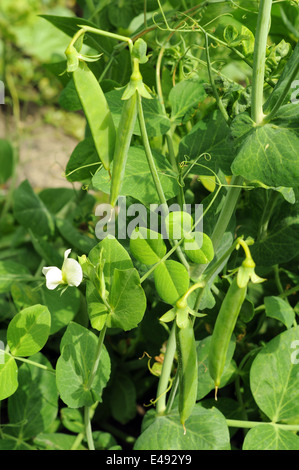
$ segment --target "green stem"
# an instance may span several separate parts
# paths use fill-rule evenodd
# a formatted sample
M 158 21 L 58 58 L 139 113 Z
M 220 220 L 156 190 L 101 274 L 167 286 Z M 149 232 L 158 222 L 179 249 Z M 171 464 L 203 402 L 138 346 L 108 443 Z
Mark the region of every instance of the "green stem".
M 265 62 L 267 42 L 271 19 L 271 14 L 272 0 L 261 0 L 260 2 L 259 11 L 256 30 L 253 65 L 252 84 L 252 92 L 251 115 L 252 119 L 257 125 L 261 124 L 264 118 L 263 107 L 263 98 L 265 67 Z
M 292 425 L 284 424 L 269 422 L 265 422 L 247 421 L 230 419 L 226 419 L 226 422 L 229 427 L 244 428 L 252 428 L 261 425 L 266 424 L 271 425 L 278 428 L 290 431 L 299 431 L 299 425 Z
M 84 422 L 86 439 L 88 444 L 88 449 L 91 450 L 95 450 L 94 441 L 93 441 L 91 424 L 90 411 L 91 411 L 89 406 L 85 406 L 84 409 Z
M 233 214 L 240 194 L 243 181 L 243 178 L 239 176 L 233 176 L 231 180 L 231 184 L 229 188 L 221 211 L 218 219 L 211 236 L 215 253 L 222 240 L 224 234 L 230 221 Z
M 8 351 L 4 350 L 6 351 L 1 351 L 3 352 L 14 359 L 37 367 L 52 373 L 53 374 L 55 374 L 55 370 L 48 367 L 43 364 L 41 364 L 26 358 L 15 356 L 11 354 Z
M 137 106 L 138 112 L 138 117 L 140 129 L 144 147 L 145 152 L 152 177 L 162 206 L 163 216 L 165 217 L 168 213 L 168 207 L 164 192 L 158 173 L 152 153 L 147 132 L 146 127 L 143 110 L 142 103 L 142 98 L 138 92 Z M 189 265 L 184 256 L 181 250 L 177 241 L 170 241 L 171 244 L 174 245 L 180 260 L 189 273 Z
M 169 384 L 169 380 L 171 373 L 175 353 L 176 349 L 176 340 L 175 335 L 176 323 L 174 322 L 171 329 L 167 345 L 166 353 L 165 354 L 161 374 L 159 380 L 157 391 L 157 395 L 156 408 L 157 414 L 164 414 L 166 411 L 166 392 Z

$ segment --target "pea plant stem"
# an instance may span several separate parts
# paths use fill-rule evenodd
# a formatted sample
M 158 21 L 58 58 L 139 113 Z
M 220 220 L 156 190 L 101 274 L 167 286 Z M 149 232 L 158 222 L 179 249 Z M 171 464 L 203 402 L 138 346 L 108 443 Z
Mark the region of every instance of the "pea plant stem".
M 255 42 L 253 63 L 252 86 L 251 116 L 254 122 L 258 125 L 262 123 L 265 116 L 263 112 L 263 93 L 264 87 L 265 65 L 266 49 L 268 36 L 271 20 L 271 14 L 272 0 L 261 0 L 260 3 L 255 38 Z
M 168 340 L 166 352 L 164 358 L 162 369 L 159 382 L 157 390 L 157 395 L 156 408 L 157 414 L 164 414 L 166 410 L 166 390 L 168 389 L 169 381 L 173 364 L 174 355 L 176 350 L 176 342 L 175 333 L 176 323 L 174 322 L 172 326 Z

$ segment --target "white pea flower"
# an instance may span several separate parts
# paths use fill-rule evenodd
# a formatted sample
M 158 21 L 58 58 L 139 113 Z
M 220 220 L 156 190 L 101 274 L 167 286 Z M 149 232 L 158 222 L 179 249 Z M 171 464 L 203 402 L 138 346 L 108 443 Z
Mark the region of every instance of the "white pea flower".
M 55 289 L 58 285 L 65 284 L 72 286 L 78 286 L 82 282 L 83 276 L 83 272 L 79 262 L 74 259 L 68 257 L 72 249 L 67 249 L 64 254 L 64 261 L 61 270 L 55 266 L 45 267 L 42 269 L 42 273 L 46 276 L 46 284 L 47 288 L 51 290 Z

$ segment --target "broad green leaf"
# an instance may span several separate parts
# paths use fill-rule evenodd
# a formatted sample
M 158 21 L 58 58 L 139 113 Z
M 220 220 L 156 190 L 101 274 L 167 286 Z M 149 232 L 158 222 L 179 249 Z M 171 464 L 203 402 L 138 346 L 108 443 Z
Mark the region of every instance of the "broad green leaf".
M 111 307 L 111 311 L 110 311 L 106 321 L 108 327 L 116 328 L 120 328 L 126 331 L 135 328 L 141 321 L 145 312 L 146 306 L 146 298 L 144 290 L 141 286 L 138 271 L 134 268 L 123 270 L 115 269 L 113 274 L 113 280 L 109 297 L 109 304 Z
M 35 235 L 40 237 L 53 235 L 55 228 L 53 218 L 49 211 L 38 196 L 33 190 L 28 180 L 24 180 L 14 192 L 14 214 L 18 222 L 26 228 L 31 230 Z
M 64 407 L 60 410 L 60 414 L 62 423 L 66 429 L 77 434 L 81 432 L 84 432 L 84 428 L 83 415 L 81 411 L 82 410 Z
M 187 269 L 180 263 L 176 261 L 172 260 L 167 260 L 157 265 L 154 271 L 154 279 L 157 292 L 163 301 L 169 304 L 174 305 L 179 298 L 188 290 L 189 286 L 189 277 Z
M 101 401 L 102 393 L 104 388 L 109 380 L 111 367 L 110 362 L 110 358 L 105 346 L 103 345 L 97 370 L 92 385 L 88 386 L 91 371 L 93 367 L 96 356 L 98 344 L 98 338 L 93 332 L 78 324 L 71 322 L 68 326 L 62 338 L 60 346 L 61 350 L 61 354 L 56 365 L 56 383 L 62 401 L 71 408 L 78 408 L 91 405 L 96 401 Z
M 132 255 L 142 263 L 147 265 L 151 265 L 157 263 L 166 253 L 167 249 L 165 243 L 161 234 L 159 233 L 143 227 L 137 227 L 131 235 L 130 240 L 130 248 Z
M 91 180 L 92 176 L 96 173 L 101 164 L 92 138 L 91 137 L 87 137 L 77 144 L 70 157 L 65 170 L 67 180 L 71 182 L 79 181 L 80 182 L 87 181 Z
M 171 109 L 171 120 L 176 123 L 179 124 L 183 123 L 189 120 L 194 112 L 198 109 L 200 103 L 205 99 L 206 95 L 203 83 L 197 80 L 193 79 L 186 79 L 188 80 L 183 80 L 176 84 L 171 90 L 168 98 L 170 103 Z
M 3 139 L 0 139 L 0 184 L 2 184 L 6 182 L 12 175 L 14 165 L 14 161 L 13 150 L 11 143 L 7 140 Z
M 8 411 L 10 423 L 14 426 L 11 429 L 12 434 L 20 439 L 28 439 L 47 429 L 54 421 L 57 415 L 58 409 L 58 394 L 55 379 L 55 375 L 31 364 L 22 364 L 18 373 L 19 386 L 15 394 L 10 397 L 8 401 Z M 52 369 L 50 362 L 41 354 L 39 353 L 29 358 L 34 362 L 44 365 Z
M 127 251 L 116 238 L 106 237 L 93 248 L 89 253 L 88 257 L 94 266 L 97 266 L 100 260 L 101 250 L 102 252 L 102 259 L 104 263 L 104 269 L 103 269 L 107 291 L 108 290 L 109 292 L 115 268 L 122 269 L 122 270 L 126 269 L 133 268 L 133 263 Z
M 234 161 L 232 165 L 232 170 L 233 174 L 242 176 L 248 180 L 261 182 L 266 185 L 277 187 L 283 186 L 288 187 L 295 187 L 299 185 L 299 159 L 297 150 L 299 143 L 299 106 L 291 104 L 282 107 L 278 112 L 276 116 L 271 122 L 261 126 L 255 126 L 251 122 L 252 128 L 248 127 L 248 131 L 243 136 Z M 238 126 L 239 117 L 237 116 L 233 129 Z
M 11 287 L 11 293 L 14 303 L 18 310 L 37 304 L 41 304 L 42 300 L 41 293 L 32 287 L 28 284 L 18 282 L 14 282 Z
M 32 277 L 27 268 L 27 267 L 20 263 L 13 261 L 9 260 L 0 261 L 0 293 L 4 293 L 9 292 L 11 287 L 15 282 L 19 282 L 23 281 L 32 280 Z
M 60 106 L 66 110 L 71 111 L 78 111 L 82 109 L 82 105 L 78 96 L 78 94 L 74 83 L 73 78 L 71 78 L 60 94 L 58 102 Z
M 131 420 L 136 416 L 136 389 L 134 383 L 128 374 L 121 370 L 117 370 L 110 388 L 109 394 L 109 398 L 111 409 L 111 413 L 114 419 L 120 423 L 125 424 Z
M 55 219 L 56 225 L 59 231 L 62 236 L 69 244 L 71 246 L 83 253 L 87 253 L 96 245 L 97 241 L 93 238 L 88 237 L 87 235 L 81 234 L 79 230 L 72 224 L 70 220 L 64 218 L 60 218 L 56 217 Z
M 182 138 L 179 147 L 179 160 L 191 162 L 201 156 L 197 163 L 192 170 L 193 174 L 204 175 L 212 175 L 211 169 L 217 172 L 219 167 L 226 175 L 232 174 L 230 167 L 234 157 L 234 151 L 233 144 L 229 128 L 219 110 L 211 112 L 204 118 L 196 123 L 190 132 Z
M 268 296 L 264 298 L 265 309 L 267 317 L 275 318 L 284 324 L 288 329 L 292 326 L 295 319 L 295 313 L 293 309 L 288 302 L 281 298 L 276 296 Z
M 41 433 L 37 435 L 34 439 L 34 443 L 37 447 L 37 449 L 44 450 L 72 450 L 72 447 L 75 443 L 77 436 L 75 435 L 67 434 L 59 432 L 51 433 Z M 86 450 L 85 448 L 80 446 L 77 450 Z
M 252 364 L 250 371 L 250 385 L 253 396 L 258 406 L 268 418 L 274 422 L 278 422 L 283 420 L 294 419 L 299 416 L 299 381 L 297 359 L 296 354 L 298 349 L 299 339 L 299 326 L 288 330 L 278 335 L 268 342 L 257 355 Z
M 18 386 L 18 368 L 15 360 L 11 357 L 5 354 L 1 354 L 0 358 L 4 357 L 4 364 L 1 359 L 0 367 L 0 400 L 3 400 L 8 397 L 12 395 L 17 390 Z
M 120 195 L 133 197 L 145 205 L 152 204 L 160 204 L 160 202 L 147 160 L 144 150 L 140 147 L 131 147 L 129 151 L 123 182 Z M 179 191 L 179 186 L 177 180 L 177 176 L 166 158 L 153 150 L 153 155 L 164 193 L 167 200 L 176 196 Z M 110 178 L 106 171 L 101 169 L 92 177 L 92 184 L 94 188 L 108 194 L 110 193 Z M 113 169 L 113 161 L 112 166 Z
M 39 304 L 23 309 L 20 313 L 16 314 L 10 322 L 7 329 L 7 340 L 11 354 L 21 357 L 30 356 L 40 351 L 46 343 L 50 332 L 51 322 L 51 316 L 47 307 Z
M 230 450 L 230 442 L 229 431 L 224 417 L 216 408 L 206 409 L 199 404 L 194 407 L 192 414 L 186 422 L 186 433 L 184 436 L 184 431 L 177 411 L 172 411 L 168 414 L 163 416 L 156 416 L 137 439 L 134 446 L 134 450 Z
M 299 436 L 295 435 L 293 432 L 285 430 L 274 425 L 269 424 L 261 424 L 250 429 L 246 435 L 243 444 L 242 450 L 299 450 Z
M 66 289 L 62 294 L 57 290 L 50 290 L 45 287 L 43 287 L 41 292 L 43 297 L 43 303 L 48 309 L 51 315 L 51 327 L 50 334 L 52 335 L 66 326 L 73 320 L 75 316 L 78 312 L 80 308 L 81 302 L 80 293 L 78 289 Z

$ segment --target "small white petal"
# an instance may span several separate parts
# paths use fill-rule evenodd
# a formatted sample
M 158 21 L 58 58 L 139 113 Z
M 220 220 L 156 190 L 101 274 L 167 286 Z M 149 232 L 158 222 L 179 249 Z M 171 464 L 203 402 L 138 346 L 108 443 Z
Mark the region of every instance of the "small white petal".
M 43 273 L 46 277 L 46 285 L 49 290 L 53 290 L 54 289 L 59 285 L 63 283 L 62 278 L 62 272 L 59 268 L 55 267 L 44 267 L 42 271 Z
M 71 249 L 69 249 L 65 251 L 64 254 L 64 259 L 65 261 L 68 257 L 71 251 Z
M 81 267 L 78 261 L 74 260 L 76 259 L 68 258 L 70 259 L 65 259 L 65 260 L 62 267 L 62 274 L 64 282 L 65 282 L 70 286 L 75 286 L 77 287 L 82 282 L 83 276 L 83 272 Z

